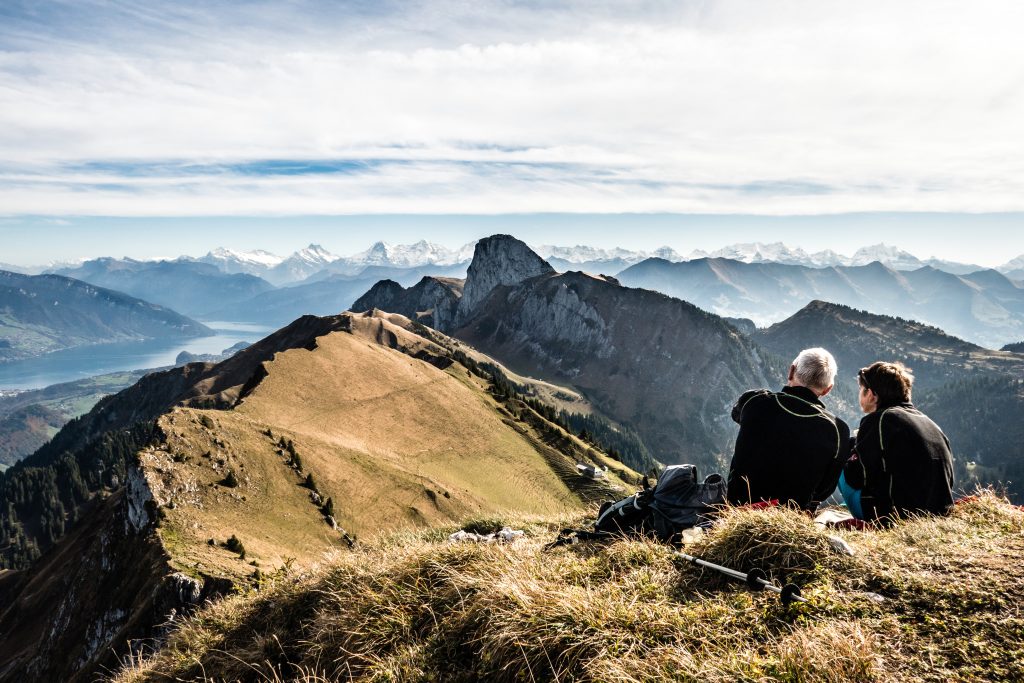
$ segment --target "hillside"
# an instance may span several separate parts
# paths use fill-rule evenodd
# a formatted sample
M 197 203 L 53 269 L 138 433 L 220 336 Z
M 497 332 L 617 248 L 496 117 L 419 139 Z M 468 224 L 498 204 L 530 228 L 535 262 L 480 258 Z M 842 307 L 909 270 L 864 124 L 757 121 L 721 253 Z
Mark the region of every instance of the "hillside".
M 1024 287 L 993 269 L 959 276 L 927 266 L 909 271 L 898 271 L 877 262 L 861 266 L 839 266 L 820 268 L 774 263 L 748 263 L 722 258 L 704 258 L 675 264 L 659 259 L 648 259 L 616 275 L 624 285 L 650 289 L 683 299 L 723 316 L 749 318 L 762 325 L 783 320 L 812 300 L 826 300 L 882 314 L 923 321 L 964 339 L 993 348 L 1024 337 Z
M 577 272 L 559 273 L 525 245 L 511 236 L 498 235 L 478 241 L 454 319 L 444 318 L 440 329 L 494 357 L 518 373 L 568 387 L 584 395 L 598 414 L 636 432 L 654 458 L 662 462 L 694 462 L 707 472 L 726 466 L 736 429 L 728 414 L 733 401 L 747 388 L 782 384 L 782 364 L 766 355 L 727 322 L 688 303 L 654 292 L 623 287 L 614 279 Z M 381 283 L 360 300 L 360 307 L 386 308 L 413 300 L 416 310 L 447 310 L 452 297 L 449 287 L 433 287 L 434 296 Z
M 228 274 L 220 271 L 215 265 L 185 260 L 163 261 L 138 261 L 131 259 L 101 258 L 86 262 L 74 268 L 59 269 L 56 273 L 122 292 L 165 306 L 188 315 L 207 317 L 210 312 L 234 305 L 275 288 L 269 282 L 250 274 Z
M 166 308 L 121 293 L 57 275 L 29 276 L 0 271 L 0 362 L 28 357 L 75 346 L 117 341 L 139 340 L 149 338 L 184 338 L 214 334 L 208 327 Z
M 760 567 L 779 582 L 797 582 L 809 603 L 784 607 L 775 595 L 750 592 L 741 584 L 675 559 L 669 547 L 633 541 L 543 550 L 564 520 L 503 520 L 527 531 L 528 537 L 509 546 L 445 543 L 446 529 L 388 539 L 331 560 L 312 572 L 275 577 L 260 592 L 229 598 L 178 624 L 156 653 L 132 662 L 113 679 L 118 683 L 176 680 L 301 681 L 634 681 L 828 681 L 832 682 L 1019 681 L 1024 677 L 1024 631 L 1018 606 L 1024 601 L 1024 579 L 1016 567 L 1024 546 L 1024 512 L 986 493 L 946 518 L 913 520 L 879 531 L 827 531 L 793 511 L 728 511 L 713 531 L 686 551 L 745 571 Z M 834 551 L 829 536 L 839 536 L 854 552 L 853 557 Z
M 30 571 L 0 577 L 6 608 L 0 610 L 0 633 L 22 633 L 0 656 L 0 681 L 16 678 L 87 680 L 96 666 L 109 665 L 127 639 L 154 635 L 170 610 L 187 611 L 202 598 L 257 581 L 259 576 L 316 561 L 329 549 L 348 551 L 347 539 L 368 540 L 380 532 L 437 525 L 514 510 L 541 515 L 565 515 L 603 498 L 620 496 L 637 476 L 517 400 L 495 394 L 491 375 L 481 369 L 498 365 L 465 347 L 396 316 L 371 314 L 302 319 L 217 365 L 200 363 L 146 376 L 137 385 L 104 400 L 90 414 L 72 422 L 46 447 L 0 477 L 1 544 L 9 561 L 37 546 L 49 549 Z M 610 468 L 602 481 L 578 476 L 577 461 Z M 116 576 L 133 576 L 134 588 L 126 593 L 117 588 Z M 51 521 L 70 510 L 68 529 Z M 59 558 L 80 557 L 72 567 Z M 48 521 L 41 526 L 27 523 L 36 517 Z M 57 508 L 36 509 L 52 499 Z
M 1024 503 L 1024 374 L 1005 376 L 984 375 L 964 377 L 932 390 L 914 393 L 915 403 L 942 427 L 955 449 L 954 471 L 958 488 L 969 490 L 978 484 L 1003 486 L 1012 502 Z
M 64 415 L 50 407 L 38 404 L 34 404 L 0 415 L 0 464 L 11 465 L 37 449 L 52 437 L 67 420 Z
M 915 388 L 932 389 L 954 380 L 974 375 L 1024 376 L 1024 357 L 1004 351 L 993 351 L 952 336 L 937 328 L 911 320 L 876 314 L 829 302 L 813 301 L 784 321 L 754 332 L 751 337 L 764 347 L 784 357 L 790 357 L 803 348 L 814 345 L 827 347 L 836 357 L 841 369 L 839 380 L 855 387 L 855 371 L 877 360 L 898 360 L 915 369 Z

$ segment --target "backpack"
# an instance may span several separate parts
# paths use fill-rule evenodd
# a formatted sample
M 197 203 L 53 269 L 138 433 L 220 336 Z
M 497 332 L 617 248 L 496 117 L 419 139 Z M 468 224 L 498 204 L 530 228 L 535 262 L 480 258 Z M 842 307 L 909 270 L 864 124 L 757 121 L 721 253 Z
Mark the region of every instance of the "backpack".
M 654 536 L 664 542 L 670 542 L 685 529 L 709 525 L 718 507 L 726 502 L 726 480 L 719 474 L 710 474 L 699 484 L 696 465 L 685 464 L 667 467 L 660 474 L 654 488 L 649 488 L 646 480 L 644 490 L 615 502 L 607 502 L 602 505 L 594 529 L 595 534 L 601 536 L 612 533 Z

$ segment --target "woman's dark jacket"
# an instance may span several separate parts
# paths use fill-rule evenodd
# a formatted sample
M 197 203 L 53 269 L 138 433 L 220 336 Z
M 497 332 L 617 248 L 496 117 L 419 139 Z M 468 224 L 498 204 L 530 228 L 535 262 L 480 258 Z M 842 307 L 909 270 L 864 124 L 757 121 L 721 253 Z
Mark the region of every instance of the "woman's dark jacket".
M 834 491 L 844 464 L 848 461 L 850 447 L 849 428 L 844 422 L 828 412 L 813 391 L 807 388 L 786 386 L 777 394 L 764 389 L 745 392 L 733 407 L 732 418 L 741 425 L 728 478 L 728 499 L 733 505 L 776 499 L 782 504 L 794 503 L 803 509 L 813 510 Z
M 952 486 L 953 478 L 952 455 L 948 439 L 934 422 L 908 402 L 876 410 L 862 418 L 856 440 L 855 453 L 844 469 L 845 480 L 852 488 L 862 489 L 861 506 L 866 519 L 877 519 L 923 512 L 945 514 L 953 505 Z

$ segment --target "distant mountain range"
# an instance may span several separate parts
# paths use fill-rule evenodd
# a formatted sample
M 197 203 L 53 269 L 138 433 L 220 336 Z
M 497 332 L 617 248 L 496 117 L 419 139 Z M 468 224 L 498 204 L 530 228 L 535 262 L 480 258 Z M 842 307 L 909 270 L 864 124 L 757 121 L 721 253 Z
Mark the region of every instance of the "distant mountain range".
M 581 271 L 619 277 L 624 284 L 662 291 L 727 317 L 749 318 L 761 326 L 782 320 L 813 299 L 824 299 L 889 314 L 920 319 L 977 342 L 997 346 L 1024 338 L 1017 311 L 1021 288 L 1012 278 L 1024 276 L 1024 254 L 994 271 L 963 263 L 920 259 L 903 250 L 882 244 L 859 249 L 849 258 L 831 251 L 811 253 L 779 243 L 748 243 L 728 246 L 711 253 L 696 250 L 684 257 L 667 246 L 653 251 L 544 245 L 534 250 L 558 272 Z M 327 314 L 346 309 L 367 287 L 361 286 L 368 280 L 389 277 L 407 286 L 423 275 L 464 278 L 476 242 L 454 250 L 422 240 L 410 245 L 373 244 L 368 250 L 349 256 L 339 256 L 314 243 L 284 258 L 263 250 L 240 251 L 218 248 L 199 258 L 186 257 L 161 261 L 103 258 L 50 270 L 116 290 L 204 319 L 255 320 L 283 325 L 303 313 Z M 870 272 L 873 263 L 881 263 L 892 281 L 887 289 L 882 277 L 874 290 L 846 279 Z M 950 296 L 962 310 L 931 312 L 932 303 Z M 279 287 L 293 287 L 288 293 L 273 294 Z M 293 288 L 316 284 L 307 291 Z M 960 281 L 939 274 L 962 276 Z
M 74 268 L 59 269 L 57 274 L 77 279 L 91 284 L 116 290 L 172 309 L 186 315 L 210 318 L 209 312 L 236 305 L 275 288 L 272 284 L 254 275 L 238 273 L 229 274 L 210 264 L 180 260 L 170 261 L 139 261 L 131 259 L 102 258 L 85 262 Z
M 769 324 L 786 318 L 812 300 L 825 300 L 879 313 L 917 320 L 936 326 L 959 337 L 993 348 L 1024 339 L 1024 284 L 1009 279 L 995 270 L 985 270 L 963 275 L 956 275 L 928 266 L 909 271 L 899 271 L 876 261 L 864 266 L 838 266 L 822 268 L 774 263 L 748 263 L 722 258 L 702 258 L 696 260 L 674 263 L 660 259 L 648 259 L 619 273 L 617 277 L 624 285 L 654 290 L 686 300 L 720 315 L 736 318 L 749 318 L 759 325 Z
M 206 326 L 166 308 L 111 290 L 59 275 L 28 276 L 0 270 L 0 362 L 8 361 L 81 345 L 153 338 L 186 338 L 214 334 Z
M 684 257 L 667 246 L 650 252 L 575 246 L 542 245 L 535 252 L 559 272 L 581 271 L 617 277 L 624 285 L 660 291 L 736 321 L 748 319 L 761 326 L 781 321 L 816 298 L 881 313 L 920 320 L 968 340 L 994 348 L 1024 339 L 1024 285 L 1000 273 L 967 264 L 922 260 L 898 248 L 882 245 L 862 248 L 849 257 L 830 251 L 810 253 L 780 243 L 735 244 L 709 254 L 697 250 Z M 409 245 L 373 244 L 367 251 L 341 257 L 314 243 L 284 258 L 263 250 L 234 251 L 220 247 L 199 258 L 186 257 L 157 261 L 103 258 L 57 268 L 56 273 L 133 296 L 199 319 L 241 321 L 281 326 L 304 314 L 330 315 L 347 309 L 379 280 L 390 279 L 405 288 L 425 277 L 465 278 L 476 242 L 452 250 L 423 240 Z M 1024 275 L 1024 255 L 1005 264 L 1006 273 Z
M 831 250 L 809 253 L 800 248 L 793 248 L 779 242 L 769 243 L 735 243 L 710 252 L 697 249 L 684 255 L 667 246 L 649 251 L 618 248 L 605 249 L 584 245 L 568 246 L 540 245 L 531 248 L 558 270 L 578 269 L 613 275 L 650 257 L 676 262 L 708 258 L 723 258 L 748 263 L 775 263 L 821 268 L 840 266 L 862 266 L 877 261 L 895 270 L 913 270 L 926 266 L 956 274 L 964 274 L 986 269 L 979 265 L 936 259 L 922 259 L 902 249 L 884 244 L 862 247 L 849 257 Z M 181 256 L 173 260 L 204 263 L 215 266 L 223 273 L 256 275 L 276 286 L 298 282 L 310 277 L 326 278 L 333 274 L 354 275 L 371 266 L 408 269 L 435 265 L 442 266 L 467 265 L 472 257 L 475 241 L 454 250 L 422 240 L 414 244 L 397 245 L 377 241 L 365 251 L 347 256 L 335 255 L 318 244 L 312 244 L 285 257 L 263 250 L 243 251 L 220 247 L 200 257 Z M 65 274 L 82 266 L 84 261 L 30 267 L 0 264 L 0 269 L 27 274 L 53 272 Z M 1013 279 L 1024 279 L 1024 253 L 994 269 Z
M 226 273 L 244 273 L 258 276 L 278 286 L 306 281 L 315 281 L 337 276 L 354 277 L 368 268 L 389 268 L 405 270 L 433 266 L 454 266 L 461 263 L 463 272 L 472 255 L 473 242 L 458 250 L 452 250 L 424 241 L 410 245 L 392 245 L 379 241 L 365 251 L 346 257 L 333 254 L 317 244 L 311 244 L 287 257 L 280 257 L 261 250 L 248 252 L 241 252 L 220 248 L 194 260 L 214 265 Z M 178 260 L 190 260 L 188 256 Z
M 614 275 L 628 267 L 650 258 L 679 262 L 708 258 L 722 258 L 748 263 L 777 263 L 815 268 L 863 266 L 877 261 L 895 270 L 914 270 L 926 266 L 956 274 L 965 274 L 986 269 L 978 265 L 935 259 L 921 259 L 899 248 L 882 244 L 860 248 L 850 257 L 828 250 L 812 253 L 778 243 L 742 243 L 727 246 L 712 252 L 694 250 L 684 256 L 668 246 L 651 251 L 597 248 L 585 245 L 567 246 L 543 245 L 531 248 L 557 270 L 581 269 L 590 272 Z M 331 254 L 318 245 L 312 244 L 286 258 L 273 255 L 265 251 L 237 252 L 220 248 L 196 260 L 216 265 L 226 272 L 242 272 L 258 275 L 275 284 L 295 281 L 315 274 L 318 269 L 326 269 L 328 274 L 354 275 L 367 266 L 410 268 L 432 265 L 451 266 L 470 262 L 475 241 L 454 250 L 424 241 L 409 245 L 392 245 L 379 241 L 365 251 L 346 257 Z M 1012 278 L 1024 280 L 1024 254 L 995 269 Z

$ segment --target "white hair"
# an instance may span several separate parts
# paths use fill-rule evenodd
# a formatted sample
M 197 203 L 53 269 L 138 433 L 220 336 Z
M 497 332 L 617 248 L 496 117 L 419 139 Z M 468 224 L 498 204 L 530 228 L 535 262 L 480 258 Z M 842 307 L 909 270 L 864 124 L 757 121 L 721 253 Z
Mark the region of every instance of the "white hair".
M 837 372 L 837 364 L 832 354 L 823 348 L 817 347 L 802 350 L 791 364 L 795 367 L 795 377 L 802 385 L 819 392 L 824 391 L 833 385 Z

